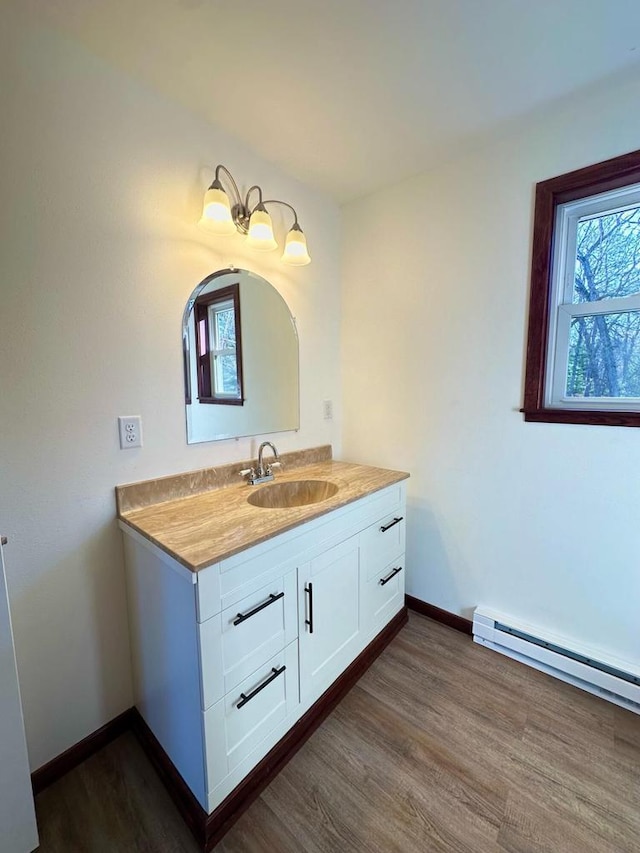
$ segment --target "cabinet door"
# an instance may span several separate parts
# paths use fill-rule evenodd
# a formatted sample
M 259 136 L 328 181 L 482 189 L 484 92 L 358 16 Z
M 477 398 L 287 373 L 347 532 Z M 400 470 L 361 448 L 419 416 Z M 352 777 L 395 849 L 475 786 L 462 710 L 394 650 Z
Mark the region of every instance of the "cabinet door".
M 359 579 L 359 540 L 355 536 L 329 550 L 317 558 L 299 568 L 299 611 L 300 617 L 299 634 L 301 699 L 306 700 L 319 696 L 351 661 L 359 650 L 360 632 Z

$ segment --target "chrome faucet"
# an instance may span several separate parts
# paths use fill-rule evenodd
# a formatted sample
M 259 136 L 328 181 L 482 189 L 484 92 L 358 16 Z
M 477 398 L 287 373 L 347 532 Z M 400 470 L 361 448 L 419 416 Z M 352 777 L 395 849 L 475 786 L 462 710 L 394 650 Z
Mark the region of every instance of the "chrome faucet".
M 266 441 L 261 443 L 258 451 L 257 470 L 256 472 L 259 478 L 271 475 L 273 478 L 272 469 L 275 465 L 280 465 L 280 458 L 277 450 L 274 444 L 270 441 Z M 267 465 L 265 469 L 263 463 L 263 457 L 264 451 L 268 446 L 274 454 L 274 461 L 271 465 Z
M 240 471 L 240 476 L 247 476 L 247 482 L 251 485 L 255 485 L 274 480 L 273 468 L 278 467 L 282 465 L 278 452 L 274 444 L 268 440 L 259 445 L 257 463 L 255 468 L 253 467 Z M 265 465 L 263 461 L 264 451 L 268 447 L 273 452 L 274 460 L 272 463 Z

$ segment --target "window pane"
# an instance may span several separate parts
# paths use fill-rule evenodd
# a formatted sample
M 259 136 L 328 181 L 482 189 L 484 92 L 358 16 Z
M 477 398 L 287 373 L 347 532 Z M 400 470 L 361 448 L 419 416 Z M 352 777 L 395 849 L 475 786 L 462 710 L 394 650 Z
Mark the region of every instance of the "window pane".
M 235 321 L 235 314 L 233 306 L 220 310 L 216 310 L 215 317 L 216 349 L 235 349 L 236 342 Z
M 214 358 L 214 394 L 218 395 L 222 394 L 239 398 L 240 395 L 237 371 L 237 363 L 235 354 L 229 354 L 227 355 L 216 355 Z
M 571 322 L 566 392 L 567 397 L 640 397 L 640 311 L 574 317 Z
M 632 295 L 640 292 L 640 206 L 626 210 L 580 219 L 577 226 L 577 239 L 573 299 L 574 303 L 594 302 L 599 300 Z

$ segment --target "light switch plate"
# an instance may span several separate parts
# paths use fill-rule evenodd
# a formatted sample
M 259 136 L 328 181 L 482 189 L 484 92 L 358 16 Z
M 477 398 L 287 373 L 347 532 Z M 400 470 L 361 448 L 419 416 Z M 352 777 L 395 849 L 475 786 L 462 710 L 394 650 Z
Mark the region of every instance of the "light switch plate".
M 141 416 L 119 416 L 118 421 L 120 444 L 120 449 L 129 449 L 138 447 L 142 447 Z

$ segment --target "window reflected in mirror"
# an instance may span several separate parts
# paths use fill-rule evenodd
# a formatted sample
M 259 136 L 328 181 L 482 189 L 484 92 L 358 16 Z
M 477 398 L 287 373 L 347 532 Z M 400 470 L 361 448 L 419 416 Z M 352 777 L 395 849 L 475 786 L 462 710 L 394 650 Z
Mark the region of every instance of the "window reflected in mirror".
M 240 309 L 240 286 L 238 282 L 219 290 L 199 296 L 194 303 L 196 334 L 198 401 L 202 404 L 243 405 L 242 372 L 242 351 Z

